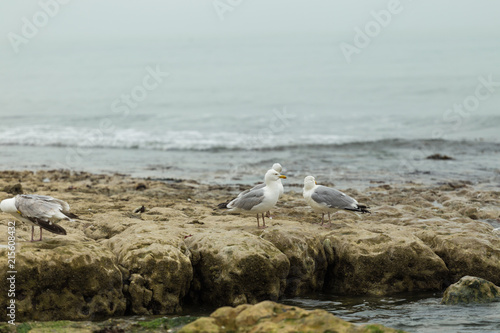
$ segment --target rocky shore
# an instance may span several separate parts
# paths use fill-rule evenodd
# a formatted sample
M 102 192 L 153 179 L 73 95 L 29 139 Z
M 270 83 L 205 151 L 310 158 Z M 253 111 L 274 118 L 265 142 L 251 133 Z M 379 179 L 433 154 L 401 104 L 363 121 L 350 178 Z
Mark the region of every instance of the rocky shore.
M 0 324 L 0 332 L 5 333 L 27 332 L 36 333 L 64 333 L 68 332 L 89 333 L 106 333 L 123 332 L 140 333 L 161 332 L 170 333 L 174 332 L 185 333 L 248 333 L 252 332 L 279 333 L 291 332 L 326 333 L 332 332 L 345 333 L 406 333 L 403 331 L 390 328 L 377 324 L 356 325 L 345 321 L 324 310 L 317 310 L 309 311 L 293 306 L 288 306 L 270 301 L 264 301 L 254 305 L 246 304 L 235 307 L 222 307 L 213 312 L 210 316 L 197 318 L 188 316 L 172 317 L 161 317 L 151 320 L 145 320 L 131 317 L 127 318 L 112 318 L 102 322 L 82 321 L 62 321 L 26 322 L 16 326 L 5 324 Z
M 135 179 L 124 175 L 100 175 L 60 171 L 18 172 L 0 172 L 0 201 L 20 191 L 54 196 L 67 201 L 81 221 L 60 223 L 69 233 L 65 236 L 44 233 L 44 241 L 29 243 L 31 227 L 16 222 L 16 321 L 33 320 L 96 320 L 116 316 L 138 314 L 170 314 L 182 312 L 183 305 L 235 306 L 267 300 L 276 301 L 285 296 L 297 296 L 316 291 L 355 295 L 384 295 L 407 291 L 442 290 L 466 275 L 477 276 L 500 286 L 500 233 L 492 227 L 500 219 L 500 191 L 476 190 L 465 182 L 431 186 L 415 184 L 373 184 L 362 192 L 350 189 L 341 189 L 372 208 L 373 213 L 360 216 L 349 213 L 338 213 L 331 228 L 319 227 L 321 217 L 306 206 L 301 193 L 287 190 L 273 212 L 274 218 L 268 221 L 269 228 L 262 230 L 256 228 L 255 216 L 230 215 L 213 208 L 247 187 L 209 185 L 188 181 Z M 0 243 L 7 244 L 7 223 L 13 218 L 0 213 Z M 8 280 L 3 275 L 0 281 L 0 303 L 7 304 Z M 0 264 L 2 275 L 8 271 L 7 248 L 0 248 Z M 144 205 L 144 213 L 133 213 L 134 209 Z M 0 316 L 6 319 L 6 307 L 1 307 Z

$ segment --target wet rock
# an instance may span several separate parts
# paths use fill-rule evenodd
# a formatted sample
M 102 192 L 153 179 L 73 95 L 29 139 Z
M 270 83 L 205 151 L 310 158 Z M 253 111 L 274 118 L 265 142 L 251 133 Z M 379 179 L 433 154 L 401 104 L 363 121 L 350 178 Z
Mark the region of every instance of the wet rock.
M 93 260 L 108 257 L 116 267 L 107 269 L 107 274 L 118 277 L 120 287 L 111 287 L 124 293 L 120 297 L 127 300 L 127 314 L 166 314 L 180 311 L 184 302 L 193 301 L 205 304 L 236 305 L 246 302 L 253 303 L 267 299 L 275 300 L 284 295 L 303 295 L 311 291 L 327 290 L 342 293 L 383 295 L 401 291 L 439 290 L 466 275 L 474 275 L 500 285 L 500 238 L 495 226 L 481 221 L 486 219 L 497 220 L 499 216 L 500 192 L 477 189 L 471 184 L 462 186 L 430 186 L 419 184 L 391 184 L 392 189 L 373 187 L 354 195 L 373 206 L 373 214 L 360 216 L 345 212 L 334 214 L 332 229 L 318 226 L 321 217 L 310 210 L 299 193 L 288 192 L 280 199 L 266 230 L 256 230 L 255 216 L 227 215 L 213 209 L 216 205 L 234 194 L 225 187 L 197 184 L 186 181 L 171 183 L 149 180 L 138 180 L 126 176 L 41 171 L 35 175 L 29 172 L 0 172 L 0 189 L 22 180 L 24 188 L 48 195 L 56 195 L 70 203 L 74 212 L 83 219 L 77 223 L 61 222 L 68 233 L 66 237 L 47 235 L 47 242 L 64 239 L 97 247 L 95 251 L 79 250 L 92 256 L 90 270 L 77 269 L 78 274 L 92 282 L 95 274 Z M 51 295 L 61 295 L 66 305 L 91 304 L 76 310 L 60 309 L 61 316 L 73 312 L 88 313 L 88 318 L 108 313 L 120 314 L 120 310 L 108 311 L 91 302 L 98 299 L 85 295 L 83 300 L 71 302 L 63 289 Z M 66 269 L 68 256 L 47 249 L 42 263 L 62 267 L 63 276 L 74 279 Z M 58 279 L 45 279 L 41 286 L 49 290 L 57 290 L 61 284 Z M 12 217 L 0 213 L 0 235 L 7 235 L 7 223 Z M 41 293 L 27 301 L 35 308 L 48 302 Z M 22 223 L 18 229 L 18 238 L 29 237 L 30 228 Z M 38 290 L 36 285 L 41 272 L 22 282 Z M 143 214 L 132 214 L 133 209 L 146 203 L 148 208 Z M 30 260 L 36 261 L 39 242 L 32 246 Z M 148 188 L 141 191 L 132 191 L 139 182 L 144 182 Z M 43 183 L 44 177 L 51 177 L 50 187 Z M 5 304 L 5 294 L 0 293 L 0 301 Z M 0 263 L 8 257 L 0 252 Z M 108 285 L 110 278 L 99 278 Z M 70 248 L 68 255 L 78 255 Z M 70 192 L 66 191 L 69 185 L 75 188 Z M 32 314 L 24 311 L 25 319 Z M 49 308 L 47 313 L 56 312 Z
M 426 159 L 437 160 L 453 160 L 455 159 L 451 157 L 443 154 L 441 154 L 435 153 L 437 154 L 430 155 L 426 157 Z
M 500 301 L 500 287 L 498 287 L 489 281 L 476 277 L 468 276 L 464 276 L 456 283 L 447 288 L 442 299 L 441 304 L 453 305 L 455 304 L 486 303 L 496 301 Z
M 132 225 L 123 232 L 109 239 L 107 243 L 113 252 L 117 255 L 119 264 L 126 271 L 124 290 L 125 294 L 131 305 L 130 312 L 134 314 L 160 314 L 180 312 L 182 308 L 180 302 L 187 292 L 193 276 L 193 269 L 189 258 L 190 254 L 183 242 L 183 235 L 184 231 L 168 225 L 155 223 L 150 221 L 144 221 Z
M 386 332 L 402 332 L 394 329 L 385 327 L 381 325 L 373 325 L 357 326 L 341 319 L 324 310 L 317 310 L 309 311 L 296 307 L 284 305 L 269 301 L 265 301 L 254 305 L 241 305 L 235 308 L 227 307 L 220 308 L 214 312 L 208 317 L 201 318 L 185 326 L 179 330 L 179 333 L 212 332 L 234 332 L 238 333 L 257 332 L 331 332 L 346 333 L 377 332 L 381 333 Z
M 18 184 L 10 185 L 5 186 L 2 190 L 4 192 L 15 195 L 19 194 L 23 194 L 23 188 L 21 184 L 19 182 Z
M 199 318 L 196 317 L 185 316 L 177 317 L 165 317 L 148 320 L 144 320 L 144 318 L 131 317 L 123 318 L 113 318 L 103 321 L 51 321 L 35 322 L 37 321 L 24 322 L 16 325 L 4 324 L 0 324 L 0 332 L 5 333 L 10 332 L 14 333 L 23 332 L 29 332 L 38 333 L 42 332 L 71 333 L 122 333 L 129 332 L 140 333 L 161 332 L 165 333 L 175 331 L 181 327 Z
M 445 262 L 449 272 L 448 279 L 452 282 L 456 282 L 462 277 L 467 275 L 480 277 L 496 284 L 500 286 L 500 238 L 492 232 L 492 227 L 488 224 L 461 218 L 456 218 L 452 220 L 448 220 L 434 218 L 426 220 L 416 221 L 412 223 L 415 235 L 421 239 L 434 252 Z
M 293 225 L 285 229 L 279 228 L 269 230 L 265 230 L 262 234 L 262 238 L 267 240 L 273 244 L 276 248 L 286 255 L 290 263 L 290 269 L 286 279 L 286 285 L 285 294 L 289 296 L 294 296 L 306 294 L 308 292 L 320 290 L 323 288 L 323 284 L 329 261 L 333 263 L 333 255 L 328 255 L 325 251 L 323 245 L 323 237 L 317 234 L 308 232 L 302 227 Z
M 194 269 L 194 277 L 190 292 L 190 296 L 193 300 L 212 305 L 237 305 L 245 303 L 255 303 L 265 299 L 277 300 L 279 296 L 283 295 L 286 285 L 286 278 L 289 272 L 290 264 L 286 256 L 268 241 L 250 233 L 242 231 L 207 230 L 202 233 L 197 233 L 184 240 L 192 254 L 192 261 Z
M 16 321 L 20 322 L 26 319 L 45 320 L 69 319 L 74 320 L 89 320 L 124 314 L 126 303 L 122 290 L 122 274 L 117 266 L 116 257 L 107 248 L 88 239 L 73 235 L 69 235 L 40 242 L 17 242 L 17 249 L 15 265 L 16 273 L 16 301 L 17 311 Z M 8 272 L 6 250 L 1 249 L 0 254 L 0 268 L 2 272 Z M 0 290 L 8 290 L 5 275 L 0 282 Z M 1 293 L 0 298 L 1 304 L 7 304 L 6 293 Z M 0 314 L 5 319 L 5 307 L 1 307 Z
M 331 291 L 343 294 L 363 294 L 382 295 L 399 292 L 418 290 L 440 290 L 444 279 L 448 276 L 448 271 L 442 259 L 438 256 L 418 238 L 409 233 L 404 228 L 383 224 L 369 228 L 349 227 L 336 232 L 332 232 L 327 236 L 335 256 L 333 264 L 329 268 L 326 284 Z

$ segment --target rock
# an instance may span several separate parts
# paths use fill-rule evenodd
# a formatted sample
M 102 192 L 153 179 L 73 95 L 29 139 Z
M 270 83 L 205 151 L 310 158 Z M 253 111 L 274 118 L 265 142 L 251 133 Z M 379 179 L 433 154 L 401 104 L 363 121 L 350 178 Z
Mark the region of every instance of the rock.
M 500 301 L 500 287 L 495 286 L 494 284 L 481 278 L 470 276 L 464 276 L 456 283 L 448 287 L 445 292 L 442 299 L 441 304 L 451 305 L 458 304 L 481 303 L 487 303 L 495 301 Z
M 0 332 L 5 333 L 9 332 L 16 333 L 21 332 L 44 333 L 48 332 L 75 333 L 116 333 L 131 332 L 138 333 L 163 332 L 165 333 L 174 331 L 199 318 L 190 316 L 168 317 L 157 318 L 150 320 L 144 320 L 144 318 L 139 318 L 135 317 L 117 318 L 113 318 L 103 321 L 61 321 L 25 322 L 15 325 L 5 323 L 0 325 Z
M 89 239 L 73 235 L 69 235 L 37 242 L 17 242 L 17 249 L 15 267 L 17 272 L 15 281 L 16 291 L 16 321 L 20 322 L 27 319 L 42 320 L 56 320 L 60 319 L 83 320 L 91 320 L 124 314 L 126 303 L 122 290 L 122 275 L 117 266 L 116 257 L 106 248 Z M 0 253 L 0 270 L 5 273 L 0 282 L 0 290 L 8 290 L 5 274 L 8 270 L 6 250 L 2 249 Z M 0 294 L 0 300 L 1 304 L 7 304 L 7 292 Z M 5 307 L 1 307 L 0 314 L 5 319 Z
M 333 263 L 329 268 L 326 284 L 331 291 L 342 294 L 361 294 L 384 295 L 392 293 L 417 290 L 440 290 L 444 279 L 447 277 L 448 271 L 444 262 L 427 246 L 418 238 L 410 234 L 403 228 L 383 224 L 375 227 L 365 228 L 355 227 L 343 228 L 341 232 L 331 232 L 327 237 L 330 242 L 331 250 L 335 255 Z
M 227 307 L 219 308 L 208 317 L 201 318 L 185 326 L 177 332 L 182 333 L 209 332 L 234 332 L 238 333 L 257 332 L 336 332 L 340 333 L 373 332 L 403 332 L 394 329 L 385 327 L 381 325 L 373 325 L 357 326 L 341 319 L 324 310 L 317 310 L 309 311 L 296 307 L 283 305 L 270 301 L 266 301 L 253 305 L 241 305 L 235 308 Z
M 21 184 L 19 183 L 17 184 L 5 186 L 2 190 L 4 192 L 15 195 L 22 194 L 23 194 L 23 188 Z
M 130 312 L 134 314 L 155 314 L 176 313 L 182 310 L 180 302 L 187 292 L 193 277 L 193 269 L 190 259 L 190 254 L 183 241 L 183 230 L 163 224 L 156 223 L 149 221 L 144 221 L 132 225 L 120 234 L 109 239 L 107 243 L 118 258 L 118 262 L 125 272 L 124 293 L 131 304 Z
M 454 158 L 450 157 L 449 156 L 436 153 L 437 154 L 430 155 L 426 157 L 426 159 L 437 160 L 454 160 Z
M 481 223 L 461 218 L 456 218 L 452 220 L 448 220 L 434 218 L 426 220 L 423 220 L 412 223 L 413 227 L 416 228 L 415 235 L 421 239 L 435 253 L 445 262 L 449 272 L 447 280 L 451 283 L 458 281 L 462 277 L 468 275 L 477 276 L 490 281 L 497 285 L 500 285 L 500 238 L 492 232 L 492 227 L 485 223 Z
M 324 280 L 327 269 L 329 263 L 333 263 L 333 255 L 328 255 L 325 251 L 323 244 L 323 237 L 319 234 L 309 233 L 305 232 L 304 228 L 298 225 L 292 225 L 288 228 L 284 229 L 279 228 L 266 230 L 262 233 L 262 237 L 270 242 L 280 251 L 287 256 L 290 265 L 290 269 L 286 279 L 286 285 L 285 294 L 289 296 L 303 295 L 309 292 L 320 290 L 323 288 Z
M 277 300 L 279 296 L 283 295 L 286 285 L 286 278 L 289 272 L 290 264 L 286 256 L 268 241 L 252 234 L 237 230 L 230 231 L 214 230 L 209 229 L 201 233 L 197 233 L 185 240 L 193 256 L 194 278 L 190 293 L 193 300 L 213 305 L 237 305 L 245 303 L 255 303 L 265 299 Z
M 472 183 L 461 186 L 442 186 L 415 184 L 392 184 L 388 188 L 370 187 L 362 192 L 348 191 L 373 207 L 373 214 L 360 216 L 345 212 L 332 215 L 332 229 L 318 226 L 321 217 L 306 206 L 301 195 L 290 191 L 284 194 L 268 222 L 269 228 L 262 230 L 255 228 L 255 216 L 230 215 L 214 209 L 218 203 L 235 195 L 225 186 L 200 184 L 187 181 L 171 182 L 135 179 L 124 175 L 98 175 L 57 171 L 21 172 L 0 172 L 0 189 L 22 180 L 24 191 L 56 196 L 69 202 L 75 214 L 82 218 L 79 222 L 60 222 L 68 232 L 68 236 L 46 235 L 47 240 L 40 243 L 26 243 L 20 240 L 29 236 L 30 228 L 22 223 L 16 230 L 19 244 L 33 253 L 22 252 L 19 262 L 29 258 L 29 265 L 37 268 L 36 274 L 19 276 L 30 289 L 22 291 L 23 319 L 39 318 L 42 312 L 36 310 L 50 303 L 39 290 L 48 289 L 52 298 L 60 297 L 69 308 L 47 307 L 48 318 L 58 311 L 61 317 L 82 319 L 117 314 L 166 314 L 179 312 L 184 304 L 191 301 L 204 305 L 233 305 L 278 299 L 284 295 L 299 296 L 310 292 L 325 291 L 344 294 L 361 294 L 384 295 L 404 291 L 439 290 L 466 275 L 474 275 L 500 285 L 500 237 L 492 225 L 482 221 L 495 221 L 499 218 L 500 192 L 475 188 Z M 72 283 L 70 289 L 60 289 L 60 280 L 51 278 L 59 269 L 68 281 L 80 280 L 97 286 L 82 297 Z M 65 260 L 87 256 L 90 267 L 86 270 L 69 264 Z M 0 213 L 0 235 L 6 235 L 10 216 Z M 111 299 L 121 299 L 105 307 L 97 296 L 102 294 Z M 140 214 L 132 214 L 133 209 L 147 203 L 147 210 Z M 99 272 L 97 261 L 107 258 L 104 270 Z M 138 191 L 133 190 L 142 181 L 148 188 Z M 0 262 L 5 268 L 6 254 L 0 251 Z M 23 295 L 32 290 L 37 293 L 30 299 Z M 6 294 L 0 293 L 0 302 L 6 302 Z M 83 277 L 70 275 L 72 268 Z M 42 182 L 45 177 L 52 179 L 50 183 Z M 42 269 L 52 274 L 48 279 Z M 121 306 L 126 298 L 127 310 Z M 11 194 L 0 192 L 5 198 Z

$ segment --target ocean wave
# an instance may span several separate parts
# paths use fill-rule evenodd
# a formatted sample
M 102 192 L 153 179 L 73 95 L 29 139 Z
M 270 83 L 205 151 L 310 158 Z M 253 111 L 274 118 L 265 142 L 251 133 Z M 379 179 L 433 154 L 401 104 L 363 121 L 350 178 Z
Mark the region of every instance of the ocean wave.
M 289 146 L 323 144 L 340 144 L 354 141 L 355 138 L 332 135 L 307 135 L 297 136 L 288 134 L 276 135 L 262 131 L 255 134 L 246 134 L 231 132 L 204 133 L 197 131 L 168 131 L 163 133 L 142 131 L 134 129 L 121 129 L 107 131 L 89 128 L 61 127 L 34 126 L 30 127 L 6 128 L 0 129 L 0 145 L 69 147 L 97 148 L 136 149 L 161 150 L 215 150 L 219 149 L 238 150 L 247 150 L 280 148 Z
M 204 133 L 197 131 L 184 131 L 148 132 L 135 129 L 119 129 L 107 131 L 89 128 L 38 126 L 28 127 L 0 128 L 0 145 L 11 146 L 58 147 L 81 148 L 98 148 L 175 151 L 185 151 L 258 150 L 280 150 L 303 147 L 314 148 L 329 147 L 346 148 L 367 145 L 376 145 L 380 148 L 386 147 L 416 147 L 423 143 L 432 141 L 449 142 L 453 141 L 445 140 L 394 138 L 386 138 L 344 136 L 329 134 L 309 134 L 283 133 L 275 135 L 264 131 L 253 134 L 245 134 L 233 132 L 218 132 Z M 464 141 L 454 141 L 459 144 L 464 144 Z

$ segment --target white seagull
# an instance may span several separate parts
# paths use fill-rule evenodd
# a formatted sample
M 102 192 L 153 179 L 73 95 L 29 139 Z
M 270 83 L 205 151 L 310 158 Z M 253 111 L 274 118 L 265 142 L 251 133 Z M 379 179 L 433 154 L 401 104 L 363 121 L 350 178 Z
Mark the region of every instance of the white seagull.
M 260 183 L 262 184 L 258 184 L 250 189 L 244 191 L 239 194 L 238 197 L 242 197 L 241 196 L 246 194 L 249 192 L 256 190 L 261 189 L 265 187 L 265 183 Z M 284 188 L 280 178 L 279 180 L 278 178 L 279 196 L 278 200 L 282 196 L 284 192 Z M 277 163 L 275 163 L 271 168 L 281 174 L 282 170 L 282 168 L 281 164 Z M 272 218 L 271 215 L 270 211 L 267 211 L 266 215 L 268 218 Z
M 40 226 L 40 237 L 38 241 L 42 241 L 42 228 L 56 234 L 66 235 L 66 230 L 54 223 L 60 220 L 71 220 L 74 218 L 78 218 L 76 215 L 69 212 L 70 207 L 66 202 L 49 196 L 39 195 L 17 195 L 16 197 L 3 200 L 0 204 L 0 208 L 3 212 L 8 213 L 20 220 L 31 225 L 32 227 L 31 240 L 33 243 L 34 226 Z
M 257 217 L 257 228 L 266 228 L 265 222 L 264 213 L 270 210 L 278 201 L 280 193 L 280 179 L 286 179 L 286 176 L 282 175 L 277 171 L 273 169 L 269 169 L 266 173 L 263 186 L 257 189 L 253 189 L 245 191 L 228 203 L 223 203 L 218 205 L 219 208 L 226 208 L 233 212 L 238 212 L 255 213 Z M 263 226 L 261 227 L 259 221 L 259 214 L 262 214 Z
M 359 205 L 357 201 L 349 196 L 335 189 L 319 185 L 318 185 L 313 176 L 307 176 L 304 180 L 304 184 L 303 195 L 305 200 L 311 207 L 314 211 L 322 213 L 322 226 L 324 223 L 324 216 L 327 212 L 329 220 L 329 224 L 331 225 L 331 220 L 330 213 L 340 210 L 344 210 L 363 213 L 370 213 L 367 206 Z

